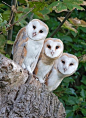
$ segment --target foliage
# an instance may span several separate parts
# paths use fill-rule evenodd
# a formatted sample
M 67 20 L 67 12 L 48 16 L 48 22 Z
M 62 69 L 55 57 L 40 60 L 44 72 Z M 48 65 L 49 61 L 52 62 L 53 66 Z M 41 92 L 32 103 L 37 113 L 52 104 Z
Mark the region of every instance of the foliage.
M 11 10 L 10 7 L 7 6 L 1 3 L 0 6 L 0 31 L 4 33 L 0 34 L 0 52 L 4 54 L 8 57 L 10 56 L 6 53 L 6 43 L 10 45 L 12 45 L 15 39 L 16 35 L 20 28 L 25 26 L 30 20 L 32 17 L 35 18 L 42 19 L 49 27 L 49 32 L 48 37 L 50 37 L 53 31 L 57 28 L 64 18 L 67 13 L 67 11 L 73 10 L 73 11 L 69 19 L 66 20 L 66 21 L 61 28 L 54 36 L 59 38 L 63 41 L 64 45 L 64 52 L 68 52 L 73 54 L 77 56 L 79 58 L 80 62 L 78 69 L 76 73 L 70 77 L 65 78 L 62 83 L 54 92 L 59 98 L 64 105 L 66 109 L 67 117 L 65 118 L 86 118 L 86 62 L 86 21 L 86 15 L 85 11 L 86 7 L 86 2 L 82 0 L 57 0 L 59 1 L 53 0 L 46 1 L 44 0 L 35 0 L 27 2 L 29 1 L 27 0 L 18 0 L 17 7 L 17 11 L 15 14 L 15 21 L 13 22 L 19 21 L 17 20 L 22 19 L 14 25 L 12 40 L 14 40 L 13 41 L 7 41 L 7 28 L 11 26 L 10 25 L 9 23 Z M 33 6 L 34 8 L 35 9 L 23 18 L 21 19 L 21 17 L 27 13 Z M 5 0 L 9 5 L 10 3 L 10 2 Z

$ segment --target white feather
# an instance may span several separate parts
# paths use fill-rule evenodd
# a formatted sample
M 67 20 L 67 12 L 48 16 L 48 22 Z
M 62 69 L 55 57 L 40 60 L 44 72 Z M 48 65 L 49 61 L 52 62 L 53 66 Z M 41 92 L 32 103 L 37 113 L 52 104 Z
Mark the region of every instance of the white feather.
M 27 44 L 26 43 L 27 47 L 26 45 L 27 50 L 27 54 L 22 65 L 26 65 L 25 66 L 30 73 L 32 73 L 34 71 L 36 64 L 38 60 L 38 58 L 42 49 L 44 40 L 35 41 L 30 39 L 26 42 Z
M 48 90 L 51 91 L 55 90 L 60 84 L 64 78 L 69 76 L 73 74 L 73 72 L 74 74 L 77 69 L 78 65 L 78 61 L 77 57 L 71 54 L 65 53 L 63 53 L 63 54 L 60 58 L 55 61 L 54 66 L 50 75 L 48 78 L 47 83 Z

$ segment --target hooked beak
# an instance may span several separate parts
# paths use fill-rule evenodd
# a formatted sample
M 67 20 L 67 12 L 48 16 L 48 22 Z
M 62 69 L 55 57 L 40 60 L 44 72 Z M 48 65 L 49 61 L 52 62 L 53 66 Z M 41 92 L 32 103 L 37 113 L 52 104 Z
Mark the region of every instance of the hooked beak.
M 53 49 L 51 52 L 51 53 L 53 57 L 54 52 Z
M 64 68 L 64 73 L 67 69 L 68 68 Z
M 36 32 L 33 32 L 32 37 L 33 37 L 37 35 Z

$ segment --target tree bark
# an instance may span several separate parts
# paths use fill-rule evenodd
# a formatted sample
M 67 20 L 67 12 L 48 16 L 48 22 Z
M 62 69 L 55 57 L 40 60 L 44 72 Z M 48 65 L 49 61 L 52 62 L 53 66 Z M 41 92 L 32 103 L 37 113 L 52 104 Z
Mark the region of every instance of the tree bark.
M 58 99 L 59 98 L 52 93 L 53 92 L 48 92 L 46 85 L 42 84 L 40 84 L 40 82 L 35 79 L 32 75 L 28 75 L 28 72 L 25 70 L 24 70 L 18 65 L 13 61 L 7 58 L 0 54 L 0 118 L 65 118 L 65 110 L 62 104 Z

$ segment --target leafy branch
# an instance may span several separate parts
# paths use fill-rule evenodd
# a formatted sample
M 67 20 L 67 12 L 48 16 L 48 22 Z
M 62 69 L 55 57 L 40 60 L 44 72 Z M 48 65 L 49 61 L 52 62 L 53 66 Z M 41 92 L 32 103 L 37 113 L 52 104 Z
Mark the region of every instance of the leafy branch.
M 35 5 L 32 9 L 31 7 L 31 10 L 22 16 L 15 22 L 13 24 L 9 24 L 11 25 L 7 24 L 5 25 L 10 25 L 5 29 L 8 30 L 17 23 L 21 21 L 21 19 L 22 21 L 24 17 L 25 19 L 25 16 L 29 14 L 35 7 Z M 3 32 L 0 33 L 1 35 Z
M 54 31 L 51 35 L 50 37 L 52 37 L 59 31 L 61 27 L 71 14 L 72 12 L 73 11 L 69 11 L 64 19 L 60 24 Z

